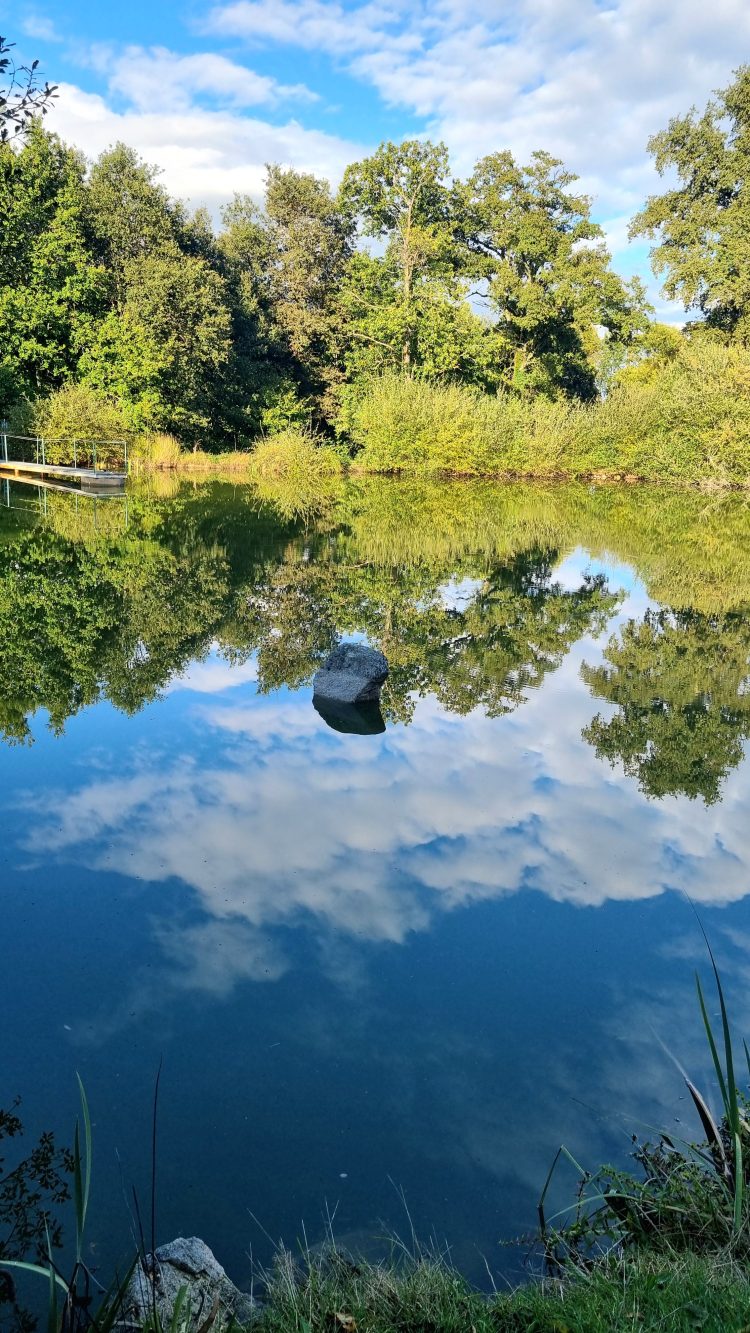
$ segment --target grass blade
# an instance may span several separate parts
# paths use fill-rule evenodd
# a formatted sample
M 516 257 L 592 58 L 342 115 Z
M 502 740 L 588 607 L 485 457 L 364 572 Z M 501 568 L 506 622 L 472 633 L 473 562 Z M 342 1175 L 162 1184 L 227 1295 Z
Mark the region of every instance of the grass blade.
M 36 1274 L 50 1280 L 50 1267 L 46 1267 L 26 1261 L 2 1259 L 2 1267 Z M 68 1284 L 52 1269 L 54 1280 L 57 1285 L 67 1296 L 68 1292 Z
M 79 1074 L 76 1074 L 80 1096 L 84 1127 L 84 1146 L 85 1150 L 82 1201 L 81 1218 L 81 1234 L 85 1226 L 89 1203 L 92 1166 L 92 1135 L 90 1115 L 87 1098 L 84 1086 Z
M 735 1233 L 740 1233 L 742 1226 L 742 1211 L 744 1188 L 743 1159 L 742 1148 L 739 1132 L 733 1135 L 735 1161 L 734 1166 L 734 1212 L 733 1221 Z
M 81 1263 L 82 1240 L 83 1230 L 82 1226 L 83 1212 L 83 1184 L 80 1145 L 80 1135 L 78 1119 L 76 1122 L 74 1136 L 73 1159 L 74 1193 L 74 1204 L 76 1231 L 76 1257 L 77 1263 Z
M 730 1175 L 730 1169 L 721 1135 L 708 1107 L 700 1092 L 689 1079 L 685 1077 L 685 1082 L 698 1112 L 706 1138 L 710 1146 L 715 1165 L 726 1178 Z
M 702 1017 L 724 1106 L 725 1114 L 729 1115 L 729 1102 L 727 1088 L 723 1070 L 720 1062 L 714 1037 L 703 994 L 700 978 L 696 972 L 696 985 Z

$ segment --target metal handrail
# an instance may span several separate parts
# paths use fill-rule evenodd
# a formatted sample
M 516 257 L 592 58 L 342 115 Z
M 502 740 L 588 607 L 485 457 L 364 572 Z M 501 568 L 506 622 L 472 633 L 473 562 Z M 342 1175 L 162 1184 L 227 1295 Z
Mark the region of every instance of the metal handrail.
M 79 448 L 83 448 L 84 452 L 91 455 L 93 472 L 97 472 L 103 446 L 108 449 L 121 448 L 123 456 L 123 472 L 128 473 L 128 438 L 114 438 L 78 436 L 29 436 L 8 432 L 6 422 L 0 422 L 0 442 L 2 449 L 2 461 L 7 463 L 14 461 L 29 461 L 24 459 L 14 460 L 9 457 L 8 448 L 8 440 L 34 445 L 36 463 L 45 466 L 47 462 L 47 446 L 51 444 L 72 444 L 73 467 L 78 468 Z M 101 470 L 108 470 L 105 463 Z M 59 464 L 59 466 L 68 466 L 68 464 Z

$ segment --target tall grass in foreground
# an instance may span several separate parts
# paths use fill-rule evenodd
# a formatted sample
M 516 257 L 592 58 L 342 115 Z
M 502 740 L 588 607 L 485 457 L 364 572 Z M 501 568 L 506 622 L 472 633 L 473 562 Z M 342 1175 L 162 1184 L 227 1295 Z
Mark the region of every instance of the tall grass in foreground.
M 587 405 L 562 400 L 526 399 L 510 395 L 491 396 L 457 385 L 439 386 L 410 376 L 388 374 L 370 383 L 353 412 L 352 437 L 361 450 L 354 463 L 365 471 L 527 476 L 541 478 L 567 477 L 665 481 L 677 484 L 750 485 L 750 350 L 698 341 L 686 345 L 680 356 L 650 378 L 625 380 L 603 401 Z
M 469 1286 L 447 1259 L 430 1253 L 405 1257 L 395 1264 L 377 1265 L 357 1261 L 334 1249 L 321 1256 L 305 1256 L 298 1262 L 290 1255 L 282 1253 L 269 1280 L 267 1305 L 252 1326 L 256 1333 L 621 1333 L 650 1330 L 666 1333 L 722 1333 L 746 1328 L 750 1301 L 750 1279 L 746 1271 L 731 1260 L 716 1261 L 692 1255 L 673 1256 L 643 1254 L 626 1259 L 613 1255 L 593 1267 L 584 1278 L 532 1282 L 518 1289 L 487 1298 Z
M 605 1166 L 592 1174 L 580 1167 L 564 1147 L 559 1150 L 548 1176 L 539 1204 L 540 1234 L 549 1266 L 555 1271 L 571 1261 L 584 1267 L 603 1245 L 665 1252 L 722 1255 L 745 1264 L 750 1258 L 750 1127 L 746 1114 L 747 1100 L 736 1083 L 733 1044 L 723 987 L 713 954 L 706 940 L 712 967 L 722 1027 L 717 1036 L 710 1019 L 700 978 L 696 972 L 698 1002 L 716 1076 L 723 1114 L 715 1120 L 708 1101 L 683 1070 L 684 1080 L 699 1117 L 705 1138 L 692 1144 L 662 1132 L 657 1142 L 637 1145 L 632 1155 L 643 1171 L 639 1175 Z M 563 1158 L 572 1163 L 581 1176 L 576 1204 L 547 1220 L 545 1213 L 546 1196 L 558 1164 Z M 746 1065 L 750 1077 L 750 1052 L 743 1042 Z

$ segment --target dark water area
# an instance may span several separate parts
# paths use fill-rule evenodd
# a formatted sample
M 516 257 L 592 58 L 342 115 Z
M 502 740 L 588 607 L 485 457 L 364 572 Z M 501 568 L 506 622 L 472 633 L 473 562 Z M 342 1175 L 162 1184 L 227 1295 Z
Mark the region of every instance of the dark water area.
M 699 1132 L 669 1050 L 706 1089 L 712 1082 L 694 994 L 694 971 L 707 965 L 692 900 L 715 946 L 738 1032 L 750 1033 L 747 735 L 750 731 L 750 514 L 742 497 L 628 490 L 367 482 L 332 485 L 307 508 L 297 496 L 223 483 L 153 485 L 104 502 L 6 485 L 0 510 L 0 932 L 0 1107 L 19 1095 L 29 1136 L 50 1127 L 68 1141 L 77 1110 L 76 1070 L 84 1081 L 94 1120 L 95 1170 L 87 1257 L 107 1274 L 130 1251 L 132 1185 L 148 1211 L 153 1085 L 160 1060 L 158 1238 L 200 1234 L 240 1284 L 278 1241 L 320 1243 L 330 1214 L 341 1244 L 372 1252 L 386 1231 L 417 1232 L 449 1243 L 455 1262 L 479 1283 L 520 1263 L 500 1242 L 534 1229 L 537 1196 L 561 1141 L 586 1165 L 626 1160 L 632 1134 L 663 1126 L 690 1137 Z M 385 730 L 338 731 L 312 706 L 312 673 L 339 639 L 364 639 L 383 649 L 392 667 L 381 705 Z M 573 1198 L 573 1173 L 557 1189 L 560 1206 Z

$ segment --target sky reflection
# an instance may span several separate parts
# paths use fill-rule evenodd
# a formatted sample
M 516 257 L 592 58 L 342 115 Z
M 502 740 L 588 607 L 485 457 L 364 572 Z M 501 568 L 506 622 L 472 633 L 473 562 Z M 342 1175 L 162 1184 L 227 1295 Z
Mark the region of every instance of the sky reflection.
M 498 716 L 452 710 L 425 687 L 381 734 L 353 735 L 332 730 L 313 707 L 310 686 L 263 688 L 256 652 L 228 653 L 226 627 L 169 676 L 158 697 L 127 716 L 105 700 L 72 713 L 61 738 L 50 733 L 40 712 L 33 719 L 34 746 L 1 749 L 4 962 L 0 1000 L 14 1017 L 5 1038 L 3 1096 L 19 1090 L 69 1123 L 76 1108 L 72 1070 L 81 1069 L 98 1116 L 100 1201 L 94 1227 L 104 1249 L 119 1253 L 129 1234 L 120 1201 L 119 1150 L 126 1179 L 142 1174 L 153 1071 L 165 1056 L 162 1234 L 204 1234 L 236 1277 L 246 1276 L 248 1244 L 263 1248 L 246 1210 L 292 1244 L 303 1219 L 316 1240 L 325 1203 L 339 1206 L 339 1234 L 358 1244 L 403 1219 L 391 1180 L 404 1187 L 419 1227 L 450 1237 L 456 1259 L 478 1280 L 487 1254 L 494 1270 L 509 1263 L 496 1240 L 533 1227 L 536 1196 L 560 1140 L 589 1165 L 626 1152 L 634 1127 L 689 1120 L 680 1080 L 657 1037 L 707 1086 L 706 1054 L 694 1011 L 693 972 L 704 952 L 686 894 L 698 908 L 716 946 L 739 1029 L 750 1018 L 747 842 L 750 796 L 746 756 L 725 776 L 715 804 L 677 794 L 648 800 L 635 777 L 601 758 L 583 734 L 595 715 L 614 717 L 615 705 L 592 693 L 581 671 L 602 664 L 611 636 L 655 605 L 633 568 L 577 548 L 519 602 L 579 594 L 587 574 L 603 574 L 613 599 L 600 627 L 572 643 Z M 440 628 L 438 664 L 450 658 L 450 637 L 495 579 L 502 608 L 516 604 L 496 570 L 474 577 L 467 562 L 427 597 L 459 618 Z M 466 679 L 487 660 L 503 668 L 510 615 L 491 622 Z M 340 632 L 362 635 L 347 602 Z M 336 608 L 336 570 L 326 567 Z

